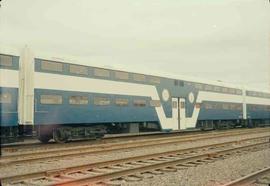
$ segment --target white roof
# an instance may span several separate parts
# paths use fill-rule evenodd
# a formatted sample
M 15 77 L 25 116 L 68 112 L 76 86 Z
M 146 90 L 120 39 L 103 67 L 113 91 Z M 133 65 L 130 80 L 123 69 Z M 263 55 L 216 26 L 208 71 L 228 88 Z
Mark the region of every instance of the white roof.
M 66 55 L 62 55 L 42 52 L 35 54 L 35 58 L 39 58 L 49 60 L 63 62 L 73 64 L 83 65 L 101 68 L 109 69 L 114 70 L 125 71 L 133 73 L 137 73 L 142 74 L 163 77 L 172 79 L 183 80 L 193 82 L 208 84 L 219 86 L 234 88 L 240 89 L 244 89 L 254 91 L 261 91 L 265 93 L 270 93 L 270 91 L 265 91 L 247 87 L 243 85 L 219 81 L 209 80 L 208 79 L 192 77 L 178 74 L 174 74 L 166 72 L 159 71 L 155 71 L 151 70 L 151 67 L 143 68 L 139 68 L 135 69 L 130 67 L 117 64 L 113 64 L 113 66 L 109 66 L 104 64 L 101 64 L 95 61 L 89 61 L 86 57 L 82 57 Z M 11 47 L 0 47 L 0 53 L 8 54 L 13 55 L 19 56 L 22 50 L 15 49 Z

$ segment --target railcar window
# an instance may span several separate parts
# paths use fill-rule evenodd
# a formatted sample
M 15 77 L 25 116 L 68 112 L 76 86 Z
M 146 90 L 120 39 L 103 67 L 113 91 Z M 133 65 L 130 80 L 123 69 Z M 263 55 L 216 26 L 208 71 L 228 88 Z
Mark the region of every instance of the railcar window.
M 0 55 L 0 66 L 4 66 L 11 67 L 13 65 L 12 62 L 12 57 L 10 56 L 4 55 Z
M 202 90 L 203 89 L 203 85 L 201 84 L 195 84 L 195 88 L 199 90 Z
M 161 105 L 160 101 L 158 100 L 150 100 L 150 103 L 149 101 L 150 106 L 155 107 L 160 107 Z
M 229 93 L 233 94 L 237 93 L 235 91 L 235 89 L 229 89 Z
M 70 96 L 69 99 L 69 104 L 80 105 L 87 105 L 89 101 L 87 96 Z
M 84 66 L 76 65 L 69 65 L 69 72 L 75 74 L 88 75 L 88 68 Z
M 196 108 L 200 108 L 201 106 L 201 104 L 200 103 L 196 103 L 195 106 Z
M 140 100 L 138 99 L 133 101 L 134 106 L 138 107 L 142 107 L 146 106 L 146 100 Z
M 225 110 L 229 110 L 230 109 L 230 105 L 225 103 L 223 104 L 222 105 L 222 109 Z
M 115 104 L 118 106 L 128 106 L 129 102 L 129 100 L 128 99 L 118 98 L 116 99 L 115 100 Z
M 181 108 L 185 108 L 185 102 L 180 102 L 180 104 Z
M 184 81 L 179 81 L 179 86 L 183 86 L 182 87 L 184 86 Z
M 110 73 L 109 70 L 95 68 L 94 71 L 94 75 L 100 77 L 110 77 Z
M 101 97 L 94 97 L 94 104 L 96 105 L 103 106 L 110 105 L 110 99 L 109 98 Z
M 223 93 L 228 93 L 228 88 L 223 87 L 222 90 Z
M 152 83 L 160 84 L 160 80 L 161 82 L 160 78 L 152 76 L 149 77 L 149 82 Z
M 242 90 L 236 90 L 236 94 L 241 95 L 242 95 Z
M 204 104 L 205 109 L 212 109 L 213 107 L 211 104 L 207 103 Z
M 41 95 L 40 99 L 40 103 L 43 104 L 62 104 L 63 100 L 62 96 L 58 95 Z
M 133 74 L 133 79 L 136 81 L 140 82 L 144 82 L 146 79 L 145 75 L 139 74 Z
M 11 103 L 12 101 L 12 95 L 9 93 L 0 93 L 0 103 Z
M 44 70 L 50 71 L 61 72 L 63 71 L 63 65 L 62 63 L 47 61 L 42 61 L 41 65 L 41 69 Z
M 207 85 L 206 84 L 205 89 L 206 91 L 210 91 L 213 90 L 212 87 L 213 86 Z
M 172 108 L 177 108 L 178 103 L 176 102 L 178 101 L 172 101 Z
M 237 110 L 242 110 L 242 105 L 241 104 L 237 104 L 236 109 Z
M 221 88 L 217 86 L 215 86 L 214 89 L 214 91 L 219 92 L 220 92 Z
M 116 79 L 127 80 L 129 79 L 129 73 L 125 72 L 116 71 L 115 73 L 115 77 Z
M 177 86 L 178 86 L 178 82 L 179 84 L 178 80 L 174 80 L 174 85 Z

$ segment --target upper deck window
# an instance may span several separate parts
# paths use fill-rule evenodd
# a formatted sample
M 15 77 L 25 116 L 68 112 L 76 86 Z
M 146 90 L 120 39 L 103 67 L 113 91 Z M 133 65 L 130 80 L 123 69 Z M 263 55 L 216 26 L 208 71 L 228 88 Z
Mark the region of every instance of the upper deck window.
M 40 102 L 42 104 L 62 104 L 63 100 L 62 96 L 58 95 L 41 95 Z
M 149 78 L 149 82 L 152 83 L 160 84 L 160 78 L 154 76 L 150 76 Z
M 179 81 L 179 86 L 183 86 L 182 87 L 184 86 L 184 81 Z
M 203 89 L 203 85 L 198 83 L 195 83 L 195 88 L 199 90 L 202 90 Z
M 62 63 L 47 61 L 42 61 L 41 65 L 41 69 L 44 70 L 48 71 L 61 72 L 63 71 L 63 65 Z
M 219 92 L 221 91 L 221 88 L 217 86 L 215 86 L 214 89 L 214 91 Z
M 14 65 L 12 63 L 12 56 L 2 55 L 0 55 L 0 66 L 12 67 L 10 66 Z
M 94 70 L 94 75 L 100 77 L 110 77 L 110 73 L 109 70 L 102 69 L 96 68 Z
M 87 75 L 88 75 L 88 68 L 84 66 L 76 65 L 70 65 L 69 68 L 70 73 L 76 74 Z
M 222 89 L 223 94 L 224 93 L 228 93 L 228 88 L 224 87 Z
M 10 93 L 0 93 L 0 103 L 11 103 L 12 101 L 12 97 Z
M 205 88 L 206 91 L 212 91 L 213 89 L 211 85 L 206 85 Z
M 129 79 L 129 73 L 125 72 L 117 71 L 115 73 L 115 77 L 116 79 L 127 80 Z
M 177 86 L 179 85 L 179 81 L 178 80 L 174 80 L 174 85 Z
M 230 88 L 229 91 L 229 93 L 234 94 L 236 93 L 235 89 Z
M 236 94 L 241 95 L 242 95 L 242 90 L 238 90 L 240 89 L 236 90 Z
M 135 81 L 144 82 L 146 78 L 145 75 L 139 74 L 133 74 L 133 78 Z

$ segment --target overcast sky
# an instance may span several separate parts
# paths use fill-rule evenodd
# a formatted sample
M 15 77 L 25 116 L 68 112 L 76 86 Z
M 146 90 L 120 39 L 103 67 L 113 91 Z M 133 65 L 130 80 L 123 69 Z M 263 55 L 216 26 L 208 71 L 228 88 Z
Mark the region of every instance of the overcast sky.
M 161 71 L 168 73 L 200 77 L 215 80 L 221 80 L 226 82 L 243 83 L 253 87 L 268 88 L 270 83 L 269 79 L 270 69 L 270 4 L 268 0 L 68 0 L 2 0 L 0 11 L 0 46 L 22 47 L 27 44 L 37 53 L 45 52 L 57 57 L 67 55 L 87 59 L 88 64 L 97 63 L 107 66 L 123 66 L 138 70 Z

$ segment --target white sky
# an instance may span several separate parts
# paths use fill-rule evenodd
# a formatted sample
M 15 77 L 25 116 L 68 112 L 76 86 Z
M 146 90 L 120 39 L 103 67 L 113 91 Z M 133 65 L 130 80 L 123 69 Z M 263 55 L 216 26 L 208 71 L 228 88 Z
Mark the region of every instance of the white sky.
M 26 45 L 30 46 L 36 54 L 45 52 L 57 57 L 68 55 L 78 59 L 82 58 L 87 59 L 87 64 L 96 63 L 110 67 L 124 66 L 132 69 L 160 71 L 168 73 L 192 76 L 228 82 L 241 83 L 254 87 L 267 89 L 270 83 L 269 77 L 270 73 L 270 4 L 268 0 L 68 0 L 2 0 L 0 11 L 0 46 L 22 47 Z

